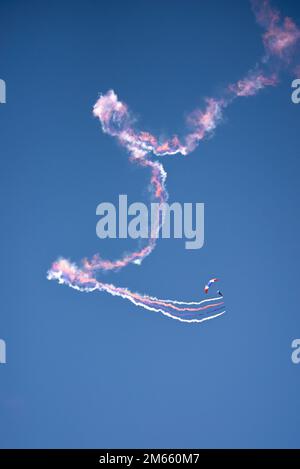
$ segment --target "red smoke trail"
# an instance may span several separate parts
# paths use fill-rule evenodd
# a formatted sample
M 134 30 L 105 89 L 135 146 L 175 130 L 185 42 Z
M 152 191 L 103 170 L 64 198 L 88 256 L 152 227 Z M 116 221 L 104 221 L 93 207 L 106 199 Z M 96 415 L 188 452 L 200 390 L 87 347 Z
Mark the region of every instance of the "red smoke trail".
M 161 163 L 152 159 L 153 155 L 157 157 L 180 154 L 184 156 L 193 151 L 201 140 L 213 132 L 222 119 L 222 111 L 238 97 L 254 96 L 265 87 L 278 85 L 279 79 L 279 72 L 283 69 L 291 66 L 300 36 L 300 32 L 291 18 L 282 18 L 279 12 L 272 8 L 268 0 L 252 0 L 252 6 L 258 24 L 264 28 L 263 41 L 265 53 L 259 65 L 249 71 L 245 77 L 228 86 L 222 99 L 211 98 L 206 99 L 206 110 L 195 109 L 187 118 L 188 131 L 182 139 L 176 135 L 164 141 L 145 131 L 135 130 L 133 119 L 126 104 L 121 102 L 113 90 L 101 96 L 96 103 L 93 110 L 94 116 L 99 118 L 103 132 L 115 137 L 121 145 L 127 149 L 131 161 L 150 169 L 150 196 L 161 206 L 167 201 L 168 195 L 165 185 L 167 175 Z M 171 300 L 163 300 L 131 292 L 127 289 L 100 282 L 95 278 L 95 273 L 100 270 L 118 270 L 132 263 L 140 264 L 154 249 L 163 220 L 158 219 L 147 245 L 114 261 L 102 259 L 97 253 L 91 260 L 83 259 L 81 268 L 65 259 L 54 262 L 48 274 L 48 279 L 55 279 L 75 289 L 88 292 L 98 290 L 107 292 L 114 296 L 119 296 L 150 311 L 159 312 L 169 317 L 185 322 L 199 322 L 219 316 L 224 313 L 222 298 L 218 298 L 188 303 Z M 207 302 L 206 306 L 199 306 Z
M 125 288 L 116 287 L 112 284 L 103 283 L 98 281 L 94 278 L 81 270 L 75 265 L 64 259 L 56 262 L 48 273 L 48 280 L 53 279 L 74 289 L 82 292 L 105 291 L 113 296 L 117 296 L 128 300 L 134 304 L 152 312 L 161 313 L 170 318 L 187 323 L 199 323 L 221 316 L 225 311 L 222 299 L 218 298 L 212 298 L 196 302 L 183 302 L 172 300 L 161 300 L 157 298 L 132 292 Z

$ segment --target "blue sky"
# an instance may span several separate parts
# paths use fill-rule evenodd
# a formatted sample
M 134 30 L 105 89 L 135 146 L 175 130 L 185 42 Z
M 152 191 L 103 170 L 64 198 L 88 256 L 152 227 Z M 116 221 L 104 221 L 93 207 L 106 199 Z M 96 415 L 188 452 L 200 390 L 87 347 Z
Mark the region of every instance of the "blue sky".
M 0 337 L 7 342 L 7 365 L 0 365 L 0 446 L 5 448 L 78 447 L 184 447 L 298 447 L 300 366 L 291 364 L 291 340 L 300 336 L 298 304 L 299 224 L 297 215 L 300 195 L 298 145 L 300 107 L 291 103 L 291 75 L 284 75 L 279 87 L 233 103 L 213 138 L 201 143 L 196 151 L 186 158 L 174 157 L 165 160 L 170 201 L 205 203 L 205 246 L 197 251 L 184 250 L 184 240 L 160 240 L 155 251 L 140 266 L 130 266 L 121 272 L 102 275 L 109 282 L 158 297 L 198 300 L 209 277 L 219 276 L 228 314 L 199 326 L 182 325 L 102 293 L 84 295 L 46 280 L 46 271 L 59 254 L 76 261 L 100 251 L 106 258 L 115 258 L 135 243 L 128 240 L 99 240 L 96 236 L 96 206 L 103 201 L 117 202 L 119 194 L 128 194 L 129 201 L 143 200 L 148 173 L 129 163 L 127 154 L 108 136 L 102 134 L 98 121 L 92 117 L 92 107 L 100 92 L 113 88 L 138 116 L 140 127 L 158 133 L 170 134 L 183 128 L 184 114 L 203 104 L 203 97 L 217 94 L 224 86 L 244 76 L 262 55 L 261 29 L 256 25 L 248 1 L 98 1 L 40 1 L 0 0 L 0 77 L 7 82 L 7 104 L 0 106 L 0 121 L 2 246 Z M 300 7 L 288 0 L 275 2 L 284 15 L 290 15 L 300 25 Z

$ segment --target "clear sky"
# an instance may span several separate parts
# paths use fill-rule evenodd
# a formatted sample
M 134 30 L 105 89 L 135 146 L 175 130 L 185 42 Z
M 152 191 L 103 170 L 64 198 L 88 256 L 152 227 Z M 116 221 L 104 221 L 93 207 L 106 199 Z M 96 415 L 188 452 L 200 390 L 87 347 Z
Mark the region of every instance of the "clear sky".
M 263 54 L 260 28 L 256 24 L 248 1 L 145 0 L 75 1 L 0 0 L 0 77 L 7 83 L 7 104 L 0 106 L 1 198 L 1 283 L 0 336 L 7 344 L 7 365 L 0 365 L 0 447 L 146 447 L 299 447 L 300 367 L 291 362 L 291 341 L 300 337 L 298 300 L 299 282 L 299 156 L 300 106 L 291 103 L 291 74 L 283 75 L 279 87 L 267 89 L 255 97 L 238 100 L 229 108 L 214 137 L 200 144 L 190 156 L 164 159 L 170 201 L 205 203 L 205 246 L 198 251 L 184 250 L 184 240 L 160 240 L 156 249 L 140 267 L 133 265 L 118 273 L 104 274 L 103 280 L 158 297 L 198 301 L 203 295 L 203 286 L 210 277 L 219 276 L 226 303 L 226 316 L 195 326 L 181 324 L 102 293 L 83 294 L 46 280 L 46 272 L 59 254 L 75 261 L 98 252 L 113 259 L 136 244 L 128 240 L 99 240 L 96 235 L 96 206 L 102 201 L 117 202 L 119 194 L 128 194 L 129 201 L 146 201 L 147 172 L 129 163 L 126 151 L 101 131 L 99 123 L 92 115 L 92 107 L 100 92 L 113 88 L 138 116 L 140 126 L 157 134 L 181 132 L 186 113 L 203 104 L 203 98 L 219 93 L 222 88 L 242 77 Z M 274 4 L 300 24 L 300 6 L 292 0 L 278 1 Z

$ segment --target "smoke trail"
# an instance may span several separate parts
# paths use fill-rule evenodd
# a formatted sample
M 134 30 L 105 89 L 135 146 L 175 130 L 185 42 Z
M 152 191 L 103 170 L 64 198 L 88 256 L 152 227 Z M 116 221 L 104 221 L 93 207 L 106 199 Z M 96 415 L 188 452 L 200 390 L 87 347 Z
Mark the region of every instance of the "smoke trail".
M 65 259 L 61 259 L 54 264 L 51 271 L 48 272 L 48 280 L 53 279 L 74 289 L 83 292 L 104 291 L 114 296 L 118 296 L 131 302 L 135 305 L 152 312 L 162 313 L 163 315 L 181 322 L 190 323 L 200 323 L 220 316 L 225 313 L 224 304 L 221 297 L 211 298 L 197 302 L 185 302 L 173 300 L 164 300 L 132 292 L 126 288 L 116 287 L 115 285 L 100 282 L 91 276 L 79 270 L 76 265 L 71 263 Z
M 297 44 L 300 38 L 300 31 L 291 18 L 281 18 L 280 13 L 272 8 L 268 0 L 251 0 L 252 6 L 257 23 L 264 29 L 263 42 L 265 52 L 260 62 L 241 79 L 227 87 L 222 98 L 207 98 L 205 110 L 196 109 L 188 115 L 186 123 L 188 130 L 182 138 L 176 135 L 168 139 L 163 140 L 146 131 L 140 131 L 135 128 L 135 120 L 125 103 L 121 102 L 115 92 L 111 90 L 100 96 L 93 109 L 93 113 L 100 121 L 103 132 L 116 138 L 120 145 L 128 151 L 130 161 L 149 169 L 150 173 L 149 191 L 151 200 L 158 202 L 159 208 L 169 199 L 165 184 L 167 175 L 161 162 L 153 160 L 153 156 L 162 157 L 179 154 L 185 156 L 192 152 L 202 140 L 212 133 L 221 121 L 224 109 L 238 98 L 253 96 L 268 86 L 276 86 L 279 82 L 279 75 L 282 70 L 292 66 Z M 223 308 L 223 298 L 213 298 L 197 302 L 183 302 L 172 300 L 164 300 L 132 292 L 126 288 L 118 287 L 98 281 L 94 275 L 99 271 L 119 270 L 131 263 L 140 264 L 155 248 L 157 238 L 164 220 L 158 217 L 146 245 L 133 252 L 113 261 L 103 259 L 97 254 L 90 260 L 84 259 L 79 267 L 66 259 L 60 259 L 54 262 L 48 274 L 48 279 L 55 279 L 60 283 L 81 291 L 105 291 L 114 296 L 118 296 L 150 311 L 157 312 L 182 322 L 197 323 L 220 316 L 225 312 Z
M 266 57 L 269 58 L 272 56 L 279 58 L 284 61 L 290 62 L 294 53 L 296 45 L 300 38 L 300 32 L 292 19 L 288 17 L 282 18 L 278 10 L 272 8 L 268 0 L 252 0 L 252 6 L 256 19 L 257 23 L 265 29 L 265 33 L 263 35 L 263 41 L 266 53 Z

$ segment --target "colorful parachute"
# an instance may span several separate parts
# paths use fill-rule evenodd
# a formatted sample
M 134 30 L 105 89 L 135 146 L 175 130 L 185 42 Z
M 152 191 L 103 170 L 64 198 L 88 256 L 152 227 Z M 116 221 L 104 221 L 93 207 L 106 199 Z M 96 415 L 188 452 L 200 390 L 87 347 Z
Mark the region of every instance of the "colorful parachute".
M 207 284 L 206 286 L 205 284 L 204 291 L 207 294 L 212 284 L 218 281 L 220 279 L 216 278 L 214 278 L 210 280 L 209 281 Z

